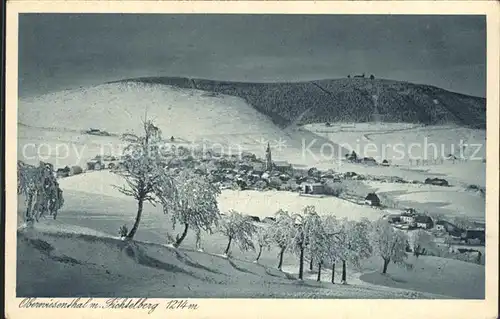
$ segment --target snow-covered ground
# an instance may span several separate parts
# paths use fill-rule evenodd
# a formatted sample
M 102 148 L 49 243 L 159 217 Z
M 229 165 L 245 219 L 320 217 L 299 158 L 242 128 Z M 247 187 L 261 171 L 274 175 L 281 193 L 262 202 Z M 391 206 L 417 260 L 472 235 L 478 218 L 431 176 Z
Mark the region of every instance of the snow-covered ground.
M 431 291 L 437 294 L 447 295 L 451 297 L 464 298 L 480 299 L 484 298 L 485 284 L 485 277 L 484 266 L 462 261 L 431 256 L 421 256 L 417 258 L 410 256 L 407 261 L 413 265 L 413 269 L 409 270 L 393 265 L 389 265 L 388 273 L 384 275 L 379 272 L 381 260 L 376 258 L 372 258 L 363 264 L 365 274 L 361 275 L 360 279 L 373 284 L 406 289 L 410 288 L 420 291 Z M 371 268 L 373 272 L 367 272 Z
M 446 296 L 398 289 L 387 289 L 383 287 L 371 285 L 333 285 L 325 282 L 297 281 L 295 277 L 266 266 L 235 258 L 228 259 L 211 254 L 188 250 L 177 250 L 164 245 L 136 242 L 130 246 L 119 239 L 72 233 L 61 229 L 59 233 L 35 231 L 31 230 L 18 233 L 18 273 L 23 274 L 17 277 L 17 296 L 52 297 L 71 297 L 80 296 L 107 297 L 112 296 L 129 297 L 184 298 L 188 297 L 249 298 L 363 298 L 367 299 L 394 298 L 446 298 Z
M 373 181 L 364 182 L 373 189 L 376 193 L 386 195 L 403 207 L 412 207 L 419 210 L 432 212 L 450 216 L 455 216 L 464 215 L 474 220 L 484 221 L 485 215 L 485 198 L 476 192 L 468 191 L 461 187 L 444 187 L 421 184 L 412 184 L 384 183 Z
M 269 216 L 273 216 L 279 209 L 283 209 L 293 213 L 301 212 L 303 208 L 309 205 L 314 205 L 319 215 L 325 215 L 332 214 L 340 218 L 346 217 L 350 219 L 357 220 L 364 217 L 373 220 L 380 218 L 383 214 L 382 210 L 377 209 L 366 206 L 361 206 L 354 203 L 331 196 L 319 198 L 301 196 L 297 193 L 280 191 L 240 191 L 224 190 L 219 199 L 220 208 L 224 211 L 231 209 L 262 218 Z
M 362 156 L 373 157 L 380 162 L 385 159 L 394 165 L 390 167 L 368 167 L 357 169 L 356 171 L 377 175 L 394 175 L 409 179 L 420 179 L 424 176 L 439 177 L 445 178 L 456 184 L 473 184 L 485 186 L 486 164 L 482 161 L 486 156 L 486 131 L 455 126 L 426 126 L 404 123 L 365 123 L 337 124 L 333 123 L 331 127 L 326 127 L 324 123 L 304 125 L 301 129 L 308 130 L 355 151 Z M 454 154 L 458 159 L 462 153 L 468 161 L 458 161 L 446 160 L 442 162 L 434 160 L 448 157 L 449 154 Z M 343 170 L 351 169 L 355 170 L 355 166 L 344 164 Z M 428 160 L 425 164 L 421 161 L 417 166 L 416 159 L 423 160 Z M 413 161 L 410 166 L 410 157 Z M 466 145 L 464 149 L 460 145 Z
M 27 229 L 27 237 L 48 242 L 56 251 L 50 255 L 66 259 L 69 264 L 59 263 L 36 251 L 21 237 L 18 243 L 19 255 L 19 265 L 18 272 L 27 274 L 33 266 L 47 275 L 42 277 L 21 276 L 17 284 L 22 294 L 35 295 L 42 291 L 47 294 L 78 295 L 88 293 L 103 296 L 119 291 L 121 296 L 144 294 L 153 297 L 199 297 L 208 296 L 227 297 L 282 297 L 383 298 L 482 298 L 484 289 L 479 286 L 484 283 L 484 267 L 442 258 L 421 257 L 416 261 L 409 260 L 415 265 L 414 270 L 406 270 L 390 264 L 388 276 L 374 274 L 381 271 L 382 259 L 374 257 L 363 263 L 360 269 L 348 265 L 348 286 L 330 285 L 331 271 L 326 266 L 323 270 L 322 283 L 318 284 L 308 280 L 301 285 L 295 281 L 298 270 L 298 257 L 290 253 L 285 253 L 283 273 L 276 270 L 278 252 L 276 248 L 263 251 L 259 265 L 252 264 L 257 252 L 241 252 L 236 245 L 231 250 L 231 261 L 219 257 L 227 244 L 227 239 L 218 233 L 203 236 L 203 253 L 195 251 L 195 235 L 189 232 L 178 254 L 166 245 L 166 232 L 173 234 L 180 233 L 179 229 L 173 229 L 169 218 L 157 207 L 146 204 L 142 221 L 136 239 L 148 244 L 138 244 L 140 253 L 144 250 L 144 255 L 136 262 L 124 248 L 117 236 L 118 227 L 126 223 L 130 227 L 135 217 L 134 201 L 94 194 L 66 191 L 65 196 L 66 203 L 57 220 L 45 219 L 35 225 L 35 230 Z M 316 278 L 317 266 L 313 272 L 306 271 L 305 278 L 312 280 Z M 43 283 L 48 278 L 58 283 L 48 290 Z M 336 268 L 336 283 L 340 282 L 341 268 L 339 264 Z M 152 283 L 158 275 L 164 279 L 161 283 Z M 455 277 L 468 273 L 465 279 L 457 281 Z M 65 285 L 75 276 L 76 285 Z M 86 280 L 80 279 L 81 274 L 85 274 Z M 133 282 L 142 277 L 139 284 Z M 424 285 L 431 280 L 432 285 Z M 442 280 L 447 285 L 439 285 Z
M 347 217 L 351 219 L 358 219 L 364 217 L 371 219 L 377 219 L 383 215 L 383 211 L 367 206 L 362 206 L 331 196 L 320 198 L 300 196 L 298 193 L 281 191 L 255 191 L 251 190 L 245 191 L 227 190 L 223 190 L 218 200 L 221 211 L 226 212 L 232 209 L 236 210 L 245 214 L 256 216 L 263 218 L 274 215 L 279 209 L 284 209 L 290 212 L 300 212 L 305 206 L 314 205 L 318 213 L 323 214 L 334 214 L 339 217 Z M 118 191 L 114 186 L 120 186 L 125 185 L 125 181 L 120 176 L 108 171 L 95 171 L 60 179 L 60 187 L 65 191 L 79 192 L 91 194 L 96 196 L 113 197 L 125 200 L 131 199 Z

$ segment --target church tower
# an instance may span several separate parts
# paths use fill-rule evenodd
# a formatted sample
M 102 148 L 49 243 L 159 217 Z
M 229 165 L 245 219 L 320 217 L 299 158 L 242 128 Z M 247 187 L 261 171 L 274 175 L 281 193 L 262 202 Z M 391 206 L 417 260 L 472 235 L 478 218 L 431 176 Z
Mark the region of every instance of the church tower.
M 273 167 L 272 157 L 271 155 L 271 151 L 269 143 L 268 143 L 266 151 L 266 171 L 271 171 Z

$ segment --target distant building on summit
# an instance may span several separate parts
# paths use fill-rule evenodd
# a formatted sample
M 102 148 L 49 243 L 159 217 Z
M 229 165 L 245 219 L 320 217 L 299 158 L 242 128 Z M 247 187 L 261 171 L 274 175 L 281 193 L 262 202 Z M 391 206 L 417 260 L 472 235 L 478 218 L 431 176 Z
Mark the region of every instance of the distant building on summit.
M 268 143 L 266 151 L 266 168 L 265 166 L 266 171 L 271 171 L 273 167 L 273 165 L 271 151 L 269 143 Z

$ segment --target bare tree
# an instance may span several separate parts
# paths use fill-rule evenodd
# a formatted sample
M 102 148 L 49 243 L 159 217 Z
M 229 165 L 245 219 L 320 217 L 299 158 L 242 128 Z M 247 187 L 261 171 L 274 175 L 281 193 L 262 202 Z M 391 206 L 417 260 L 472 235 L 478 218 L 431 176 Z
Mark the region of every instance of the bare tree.
M 306 217 L 306 225 L 307 247 L 311 260 L 311 264 L 314 260 L 318 266 L 318 272 L 317 281 L 321 281 L 321 275 L 322 267 L 327 257 L 328 246 L 327 235 L 322 219 L 312 210 Z
M 407 258 L 406 251 L 408 237 L 401 231 L 396 231 L 386 220 L 381 219 L 374 222 L 372 228 L 371 237 L 374 250 L 384 261 L 383 266 L 382 273 L 385 274 L 388 266 L 391 261 L 397 264 L 404 264 L 405 259 Z
M 299 279 L 303 281 L 304 259 L 304 254 L 306 247 L 312 243 L 316 240 L 315 236 L 321 231 L 321 220 L 319 216 L 316 212 L 314 206 L 307 206 L 303 209 L 302 214 L 295 214 L 293 215 L 295 227 L 295 233 L 293 237 L 293 246 L 294 250 L 299 256 Z
M 134 224 L 127 237 L 132 240 L 138 229 L 142 215 L 144 202 L 149 202 L 153 205 L 167 203 L 170 197 L 175 190 L 173 183 L 173 179 L 169 176 L 164 168 L 162 155 L 160 151 L 162 144 L 161 133 L 160 129 L 155 126 L 152 121 L 144 121 L 143 126 L 144 132 L 144 136 L 134 136 L 133 140 L 125 149 L 123 159 L 122 169 L 115 172 L 124 178 L 127 186 L 115 186 L 119 191 L 125 195 L 133 197 L 137 202 L 137 212 Z M 168 205 L 164 205 L 164 210 L 168 208 Z
M 265 249 L 270 250 L 272 237 L 271 239 L 271 233 L 270 228 L 261 226 L 257 228 L 257 239 L 259 250 L 255 261 L 257 264 L 261 256 L 263 249 Z
M 244 251 L 251 250 L 255 250 L 254 242 L 253 244 L 252 239 L 257 230 L 257 229 L 253 222 L 249 216 L 242 215 L 241 213 L 231 210 L 222 220 L 220 226 L 220 230 L 222 234 L 228 237 L 228 243 L 224 253 L 227 257 L 228 256 L 232 242 L 234 241 L 239 244 L 240 249 Z
M 295 230 L 295 225 L 294 220 L 288 212 L 283 210 L 279 210 L 275 215 L 275 221 L 270 226 L 270 232 L 272 241 L 277 245 L 279 249 L 278 260 L 278 269 L 281 270 L 282 269 L 284 253 L 292 244 L 296 229 Z
M 174 179 L 175 192 L 172 192 L 172 196 L 165 197 L 164 205 L 166 206 L 165 211 L 171 212 L 171 216 L 174 229 L 178 222 L 184 226 L 183 234 L 177 235 L 174 246 L 178 247 L 186 237 L 189 227 L 196 231 L 197 235 L 201 239 L 199 232 L 202 230 L 211 233 L 213 229 L 218 226 L 220 215 L 217 203 L 217 197 L 220 193 L 220 188 L 211 182 L 205 177 L 186 170 L 177 175 Z
M 409 237 L 409 242 L 413 252 L 413 254 L 417 259 L 420 255 L 424 255 L 427 252 L 434 250 L 435 248 L 433 237 L 430 233 L 420 229 L 412 233 Z
M 463 230 L 474 228 L 474 223 L 468 216 L 464 215 L 459 215 L 461 216 L 455 216 L 453 219 L 452 223 L 456 225 L 458 227 Z
M 351 221 L 343 219 L 340 235 L 341 241 L 340 241 L 343 246 L 342 253 L 342 283 L 347 284 L 346 263 L 349 262 L 357 266 L 359 266 L 361 260 L 369 257 L 372 253 L 372 247 L 370 242 L 369 233 L 370 223 L 367 219 L 363 219 L 360 221 Z
M 323 221 L 326 237 L 325 241 L 326 241 L 327 248 L 325 252 L 326 256 L 325 258 L 332 264 L 332 271 L 331 282 L 335 284 L 335 269 L 336 263 L 342 260 L 344 255 L 343 247 L 341 241 L 342 236 L 339 236 L 341 231 L 341 221 L 337 219 L 334 215 L 329 215 L 323 219 Z

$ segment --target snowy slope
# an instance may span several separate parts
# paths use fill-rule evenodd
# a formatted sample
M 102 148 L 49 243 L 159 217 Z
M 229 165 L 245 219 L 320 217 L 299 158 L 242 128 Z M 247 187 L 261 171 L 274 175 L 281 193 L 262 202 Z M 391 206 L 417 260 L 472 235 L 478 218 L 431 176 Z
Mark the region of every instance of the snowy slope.
M 110 133 L 119 135 L 132 132 L 141 133 L 141 121 L 147 114 L 163 132 L 165 138 L 174 137 L 195 145 L 218 150 L 227 153 L 248 150 L 263 156 L 268 141 L 273 145 L 282 144 L 274 150 L 275 158 L 296 158 L 298 162 L 303 162 L 301 149 L 303 144 L 314 139 L 322 142 L 324 139 L 310 132 L 300 132 L 293 129 L 283 130 L 277 127 L 272 121 L 239 98 L 226 95 L 208 95 L 202 91 L 190 89 L 180 89 L 163 85 L 132 83 L 114 83 L 73 90 L 63 91 L 32 98 L 20 99 L 18 114 L 20 145 L 18 149 L 26 148 L 27 144 L 48 144 L 40 149 L 48 154 L 49 161 L 55 162 L 56 158 L 55 150 L 59 144 L 60 153 L 64 154 L 68 145 L 71 154 L 59 159 L 60 164 L 74 165 L 83 162 L 82 157 L 86 159 L 94 156 L 101 147 L 107 152 L 125 146 L 115 137 L 88 137 L 79 132 L 92 128 L 104 130 Z M 29 145 L 26 158 L 31 156 L 36 148 Z
M 372 258 L 364 264 L 365 272 L 372 268 L 372 272 L 368 272 L 360 276 L 360 279 L 369 283 L 396 288 L 407 289 L 412 289 L 420 291 L 431 291 L 434 293 L 446 295 L 457 298 L 472 299 L 483 299 L 485 296 L 485 268 L 484 266 L 452 259 L 448 259 L 431 256 L 420 256 L 418 259 L 412 256 L 407 259 L 413 265 L 413 269 L 409 271 L 393 264 L 389 266 L 388 273 L 384 275 L 380 273 L 380 268 L 382 264 L 381 258 Z
M 128 276 L 127 271 L 144 277 L 148 284 L 150 276 L 159 275 L 165 270 L 158 269 L 148 272 L 144 269 L 130 264 L 130 259 L 124 254 L 118 254 L 116 241 L 110 239 L 103 240 L 110 244 L 102 245 L 100 237 L 115 238 L 119 227 L 126 224 L 130 230 L 134 221 L 136 212 L 136 203 L 129 198 L 121 198 L 103 188 L 103 194 L 87 192 L 87 193 L 67 188 L 80 184 L 83 190 L 87 185 L 82 175 L 61 180 L 65 195 L 65 205 L 58 215 L 57 222 L 47 218 L 35 225 L 36 232 L 31 235 L 48 242 L 58 250 L 60 255 L 65 255 L 84 262 L 92 255 L 90 262 L 72 267 L 54 262 L 43 256 L 43 264 L 31 249 L 18 255 L 23 264 L 20 269 L 27 272 L 34 267 L 47 272 L 49 278 L 61 280 L 61 284 L 73 276 L 75 271 L 94 276 L 98 281 L 80 281 L 76 287 L 83 290 L 68 292 L 58 288 L 50 293 L 65 294 L 91 290 L 102 295 L 114 289 L 127 295 L 142 292 L 150 292 L 151 296 L 166 296 L 175 293 L 173 287 L 160 286 L 150 283 L 150 286 L 134 283 L 135 277 L 128 281 L 123 278 Z M 201 283 L 195 280 L 184 278 L 184 273 L 180 270 L 171 275 L 169 282 L 191 282 L 197 287 L 195 291 L 178 291 L 190 294 L 183 296 L 205 296 L 216 289 L 220 294 L 226 293 L 232 296 L 281 296 L 312 297 L 317 296 L 345 298 L 401 298 L 401 288 L 449 296 L 449 291 L 439 289 L 422 287 L 422 282 L 430 281 L 433 277 L 426 273 L 420 274 L 403 270 L 391 265 L 390 274 L 414 278 L 413 283 L 404 287 L 386 288 L 378 287 L 391 284 L 359 280 L 359 276 L 379 270 L 381 264 L 379 260 L 370 261 L 361 269 L 354 269 L 348 264 L 348 282 L 353 286 L 332 289 L 327 282 L 330 276 L 329 267 L 325 267 L 323 277 L 327 291 L 316 288 L 312 291 L 303 291 L 300 287 L 290 286 L 284 290 L 274 282 L 264 287 L 260 283 L 260 279 L 264 282 L 275 279 L 267 276 L 265 271 L 252 264 L 256 251 L 242 252 L 235 244 L 231 250 L 237 269 L 227 261 L 221 259 L 217 256 L 223 252 L 227 244 L 227 238 L 218 233 L 210 234 L 203 234 L 202 245 L 206 254 L 188 251 L 195 248 L 195 236 L 193 232 L 189 232 L 181 247 L 197 263 L 211 269 L 218 269 L 238 277 L 215 288 L 209 283 Z M 167 243 L 167 233 L 174 236 L 183 230 L 173 227 L 169 216 L 164 214 L 159 207 L 145 204 L 140 226 L 136 236 L 137 240 L 153 244 L 150 257 L 192 272 L 192 264 L 187 267 L 178 263 L 170 248 L 157 245 Z M 262 216 L 272 215 L 273 211 L 272 205 L 264 202 L 247 207 L 255 210 L 248 211 L 244 209 L 246 202 L 238 200 L 238 194 L 222 193 L 220 204 L 222 209 L 233 208 Z M 372 219 L 378 211 L 365 207 L 356 207 L 341 203 L 331 202 L 331 206 L 319 205 L 319 210 L 354 219 L 364 216 Z M 274 246 L 269 250 L 264 250 L 259 263 L 275 275 L 287 276 L 274 271 L 278 262 L 278 249 Z M 284 257 L 283 271 L 296 276 L 298 269 L 298 257 L 288 251 Z M 34 289 L 43 289 L 43 279 L 22 276 L 25 291 L 35 293 Z M 484 268 L 473 266 L 465 272 L 476 279 L 484 274 Z M 73 236 L 65 235 L 62 239 L 49 235 L 36 235 L 42 232 L 61 232 L 77 234 Z M 453 272 L 441 274 L 447 283 L 447 289 L 453 289 L 451 276 L 457 276 Z M 279 203 L 289 209 L 298 209 L 305 202 L 295 203 L 283 201 Z M 86 174 L 90 177 L 110 179 L 110 175 Z M 315 272 L 305 271 L 306 278 L 314 279 Z M 101 252 L 108 259 L 101 267 L 94 264 L 101 265 Z M 199 276 L 213 278 L 212 273 L 195 273 Z M 25 243 L 21 237 L 18 244 L 23 249 L 28 249 Z M 428 298 L 413 292 L 408 296 Z M 337 267 L 336 278 L 340 278 L 341 267 Z M 99 269 L 108 269 L 110 274 L 101 273 Z M 434 268 L 448 260 L 440 259 Z M 24 210 L 23 204 L 20 200 L 20 215 Z M 249 199 L 264 199 L 260 195 Z M 482 293 L 478 289 L 470 293 Z M 87 250 L 100 252 L 90 254 Z M 57 269 L 57 274 L 51 273 L 53 269 Z M 86 237 L 81 234 L 99 237 Z M 248 283 L 254 286 L 247 289 Z M 287 198 L 282 196 L 273 200 Z M 73 180 L 71 185 L 66 182 Z M 257 273 L 257 276 L 247 272 Z
M 357 285 L 341 286 L 334 286 L 328 283 L 310 281 L 298 282 L 295 277 L 261 265 L 238 259 L 227 259 L 213 255 L 187 250 L 178 250 L 161 245 L 136 242 L 129 245 L 122 241 L 114 238 L 71 233 L 62 230 L 56 233 L 29 230 L 18 233 L 18 269 L 17 296 L 56 297 L 73 297 L 80 296 L 105 297 L 117 296 L 124 297 L 149 297 L 164 298 L 209 297 L 228 298 L 347 298 L 446 298 L 442 296 L 411 291 L 379 289 L 375 286 L 366 287 Z

